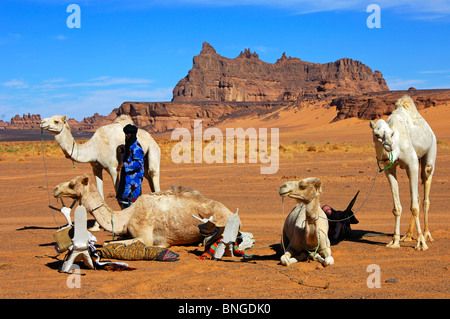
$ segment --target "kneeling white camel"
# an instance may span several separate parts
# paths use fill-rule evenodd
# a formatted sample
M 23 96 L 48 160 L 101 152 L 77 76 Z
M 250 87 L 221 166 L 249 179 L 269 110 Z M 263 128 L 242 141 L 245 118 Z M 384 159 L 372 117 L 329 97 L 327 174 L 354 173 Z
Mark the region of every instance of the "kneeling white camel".
M 304 260 L 310 257 L 314 260 L 321 262 L 324 267 L 334 264 L 334 259 L 331 255 L 330 242 L 328 236 L 328 232 L 329 226 L 327 217 L 321 208 L 319 201 L 319 197 L 322 189 L 322 184 L 319 178 L 306 178 L 299 181 L 289 181 L 280 186 L 279 193 L 282 197 L 289 197 L 297 200 L 298 203 L 286 218 L 283 230 L 282 239 L 282 244 L 285 252 L 281 259 L 281 264 L 287 266 L 298 261 Z
M 88 212 L 93 215 L 102 228 L 115 234 L 123 235 L 128 234 L 134 240 L 138 239 L 148 246 L 157 246 L 166 248 L 172 245 L 196 243 L 204 239 L 198 228 L 200 222 L 191 215 L 194 215 L 201 219 L 209 219 L 211 216 L 217 226 L 225 226 L 227 221 L 233 214 L 229 209 L 219 202 L 206 198 L 197 191 L 180 186 L 173 186 L 170 190 L 157 193 L 141 195 L 133 205 L 121 211 L 113 211 L 108 207 L 96 188 L 90 182 L 88 174 L 74 178 L 68 182 L 62 183 L 56 186 L 53 192 L 54 197 L 68 197 L 79 200 L 80 204 L 84 206 Z

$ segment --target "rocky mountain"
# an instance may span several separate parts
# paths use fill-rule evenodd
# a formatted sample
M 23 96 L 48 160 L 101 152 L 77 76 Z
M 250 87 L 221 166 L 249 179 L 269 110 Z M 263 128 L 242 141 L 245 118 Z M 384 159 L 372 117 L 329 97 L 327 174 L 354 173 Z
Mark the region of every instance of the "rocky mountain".
M 389 89 L 380 71 L 373 72 L 369 67 L 358 61 L 346 58 L 325 64 L 306 62 L 296 58 L 288 57 L 284 54 L 274 64 L 261 61 L 256 53 L 251 53 L 250 49 L 246 49 L 233 59 L 226 58 L 216 53 L 215 49 L 208 43 L 204 41 L 201 53 L 193 58 L 193 66 L 186 77 L 179 81 L 173 91 L 173 102 L 180 102 L 217 101 L 230 102 L 234 101 L 249 102 L 274 101 L 293 101 L 306 96 L 320 98 L 330 96 L 351 95 L 368 92 L 388 91 Z

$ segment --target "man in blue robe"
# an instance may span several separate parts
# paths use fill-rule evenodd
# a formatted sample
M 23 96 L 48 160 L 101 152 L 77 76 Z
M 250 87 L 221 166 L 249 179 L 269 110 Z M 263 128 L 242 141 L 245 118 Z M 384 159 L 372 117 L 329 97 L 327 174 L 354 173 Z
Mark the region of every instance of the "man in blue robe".
M 120 178 L 119 188 L 116 196 L 122 208 L 126 208 L 136 201 L 136 199 L 142 194 L 142 183 L 144 175 L 144 152 L 142 146 L 137 140 L 137 127 L 128 123 L 123 130 L 125 134 L 125 149 L 123 159 L 123 163 L 121 163 L 117 169 L 121 171 Z

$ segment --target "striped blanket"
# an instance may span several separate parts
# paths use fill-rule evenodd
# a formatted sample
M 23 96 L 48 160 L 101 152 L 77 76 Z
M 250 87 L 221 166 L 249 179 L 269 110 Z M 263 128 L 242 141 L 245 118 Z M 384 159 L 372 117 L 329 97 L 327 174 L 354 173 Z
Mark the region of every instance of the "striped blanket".
M 204 252 L 199 258 L 203 260 L 210 260 L 214 259 L 214 255 L 216 251 L 218 245 L 221 241 L 223 239 L 218 239 L 218 240 L 209 246 L 206 247 Z M 251 256 L 247 254 L 239 249 L 238 244 L 235 242 L 233 246 L 233 252 L 234 256 L 242 257 L 246 258 Z

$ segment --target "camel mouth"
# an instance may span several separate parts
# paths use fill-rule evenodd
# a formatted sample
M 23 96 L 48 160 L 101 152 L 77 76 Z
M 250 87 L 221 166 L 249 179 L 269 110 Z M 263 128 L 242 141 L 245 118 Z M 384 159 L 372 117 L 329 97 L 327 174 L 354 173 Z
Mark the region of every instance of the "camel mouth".
M 291 198 L 298 199 L 303 199 L 303 197 L 298 195 L 299 194 L 292 193 L 288 193 L 290 194 L 285 195 Z
M 288 191 L 286 192 L 282 192 L 284 193 L 279 192 L 279 195 L 283 197 L 284 197 L 288 196 L 291 192 L 292 191 Z
M 55 198 L 59 198 L 63 197 L 63 194 L 59 192 L 58 192 L 55 190 L 54 189 L 53 195 Z
M 279 195 L 282 197 L 288 197 L 296 199 L 300 199 L 304 198 L 299 195 L 295 193 L 291 190 L 288 191 L 284 192 L 279 192 Z

